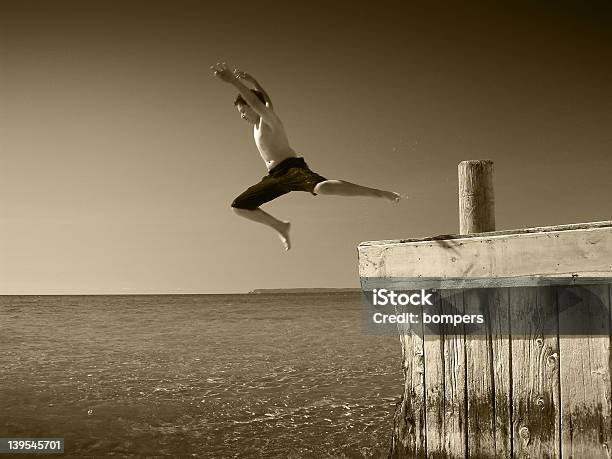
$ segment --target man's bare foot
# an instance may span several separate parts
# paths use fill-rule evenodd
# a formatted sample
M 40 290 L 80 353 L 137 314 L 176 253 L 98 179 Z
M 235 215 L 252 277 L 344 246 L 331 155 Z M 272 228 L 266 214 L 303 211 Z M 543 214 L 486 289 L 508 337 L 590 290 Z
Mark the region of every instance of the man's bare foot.
M 289 238 L 290 226 L 291 226 L 290 222 L 283 222 L 282 226 L 278 227 L 277 230 L 282 243 L 286 251 L 290 250 L 291 246 L 290 237 Z
M 395 203 L 399 202 L 402 198 L 403 197 L 399 194 L 395 192 L 387 191 L 381 191 L 380 193 L 380 197 L 382 197 L 390 201 Z

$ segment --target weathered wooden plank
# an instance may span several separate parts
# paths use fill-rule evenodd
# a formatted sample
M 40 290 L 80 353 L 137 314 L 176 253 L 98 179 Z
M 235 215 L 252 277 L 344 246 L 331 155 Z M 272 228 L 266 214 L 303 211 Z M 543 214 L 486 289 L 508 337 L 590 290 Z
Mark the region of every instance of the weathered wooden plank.
M 424 361 L 424 349 L 422 324 L 413 324 L 409 326 L 405 324 L 398 324 L 400 335 L 400 340 L 402 352 L 402 366 L 405 384 L 402 399 L 396 409 L 394 420 L 394 429 L 392 438 L 391 457 L 396 458 L 422 458 L 426 456 L 425 406 Z
M 448 453 L 448 457 L 467 457 L 468 452 L 466 443 L 467 431 L 466 379 L 465 333 L 461 333 L 464 327 L 449 327 L 444 333 L 444 352 L 443 359 L 445 364 L 444 381 L 445 388 L 444 413 L 444 451 Z M 441 313 L 448 313 L 446 306 L 456 311 L 463 311 L 463 295 L 453 291 L 441 292 L 441 298 L 446 302 Z
M 588 293 L 581 295 L 584 299 L 583 304 L 575 305 L 571 293 L 565 295 L 563 291 L 558 295 L 559 309 L 563 311 L 563 306 L 584 307 L 588 316 L 596 320 L 603 326 L 605 335 L 575 336 L 560 336 L 561 423 L 562 435 L 562 457 L 589 458 L 610 458 L 612 442 L 612 401 L 610 371 L 611 360 L 610 349 L 610 286 L 596 285 L 582 288 Z M 572 320 L 573 317 L 560 314 L 560 329 L 564 330 L 564 320 Z M 602 315 L 602 304 L 606 307 L 604 319 Z
M 592 276 L 609 276 L 612 271 L 612 227 L 599 227 L 588 229 L 503 236 L 477 237 L 460 239 L 404 243 L 390 243 L 385 245 L 359 246 L 360 277 L 499 277 L 540 276 L 569 276 L 576 274 L 587 277 Z
M 513 457 L 512 444 L 512 409 L 511 405 L 512 399 L 511 355 L 510 330 L 510 319 L 509 288 L 495 289 L 495 294 L 489 304 L 492 344 L 495 411 L 495 457 L 502 458 L 508 458 Z
M 428 457 L 467 457 L 467 415 L 465 395 L 465 339 L 462 327 L 439 326 L 439 335 L 430 334 L 425 336 L 425 368 L 427 453 Z M 441 291 L 433 306 L 426 307 L 425 311 L 431 314 L 451 313 L 451 309 L 455 311 L 463 311 L 463 294 L 452 291 Z
M 490 320 L 488 308 L 488 303 L 491 292 L 484 289 L 465 289 L 464 294 L 465 314 L 483 314 L 485 318 L 485 334 L 466 335 L 466 360 L 467 370 L 466 374 L 468 418 L 468 450 L 471 457 L 495 457 L 495 411 L 492 345 L 490 331 Z
M 475 277 L 455 278 L 449 277 L 439 278 L 418 277 L 408 278 L 361 278 L 362 285 L 371 285 L 375 288 L 385 288 L 393 290 L 417 290 L 424 289 L 428 290 L 439 289 L 472 289 L 483 288 L 492 289 L 512 287 L 549 287 L 562 286 L 560 287 L 587 285 L 608 285 L 612 278 L 612 272 L 609 277 L 597 276 L 593 277 L 573 276 L 531 276 L 509 277 Z
M 445 435 L 444 414 L 445 392 L 445 369 L 444 350 L 445 338 L 442 330 L 440 335 L 434 335 L 431 330 L 424 336 L 425 364 L 425 384 L 427 451 L 429 457 L 435 454 L 442 455 L 445 447 L 444 443 Z M 440 298 L 436 298 L 434 302 L 434 306 L 428 306 L 427 311 L 432 313 L 440 313 L 442 306 L 440 303 Z
M 509 294 L 511 320 L 512 384 L 512 416 L 513 420 L 512 441 L 512 449 L 515 457 L 529 457 L 533 458 L 560 457 L 559 355 L 557 329 L 556 324 L 544 324 L 544 318 L 556 313 L 557 305 L 553 288 L 527 287 L 520 289 L 510 289 Z M 521 331 L 525 336 L 515 336 L 512 331 L 516 329 Z

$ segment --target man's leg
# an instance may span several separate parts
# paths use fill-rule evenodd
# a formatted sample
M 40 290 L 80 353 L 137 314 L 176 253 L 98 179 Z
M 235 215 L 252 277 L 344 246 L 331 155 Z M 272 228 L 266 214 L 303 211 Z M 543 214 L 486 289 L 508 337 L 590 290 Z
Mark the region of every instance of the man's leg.
M 290 222 L 282 221 L 277 219 L 259 208 L 252 210 L 233 207 L 233 211 L 238 215 L 253 221 L 269 226 L 277 232 L 284 246 L 285 250 L 289 250 L 291 248 L 291 244 L 289 236 L 290 226 Z
M 257 184 L 250 187 L 234 200 L 231 205 L 234 212 L 238 215 L 248 219 L 265 225 L 273 229 L 278 233 L 285 250 L 289 250 L 291 246 L 289 237 L 290 223 L 286 221 L 282 221 L 277 219 L 260 208 L 261 205 L 289 192 L 281 186 L 276 178 L 270 176 L 266 176 Z
M 340 180 L 326 180 L 319 183 L 314 187 L 314 192 L 318 194 L 328 195 L 351 196 L 366 196 L 371 197 L 384 198 L 393 202 L 398 202 L 402 197 L 397 193 L 363 186 Z

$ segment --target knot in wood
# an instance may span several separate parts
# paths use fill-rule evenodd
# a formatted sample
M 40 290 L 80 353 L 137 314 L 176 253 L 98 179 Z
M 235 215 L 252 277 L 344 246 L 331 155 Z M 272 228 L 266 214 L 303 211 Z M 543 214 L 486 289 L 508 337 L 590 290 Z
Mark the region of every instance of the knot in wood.
M 529 439 L 530 434 L 529 429 L 525 426 L 524 426 L 519 429 L 519 436 L 525 440 Z
M 547 363 L 552 366 L 553 365 L 555 365 L 558 357 L 557 353 L 553 353 L 547 357 Z

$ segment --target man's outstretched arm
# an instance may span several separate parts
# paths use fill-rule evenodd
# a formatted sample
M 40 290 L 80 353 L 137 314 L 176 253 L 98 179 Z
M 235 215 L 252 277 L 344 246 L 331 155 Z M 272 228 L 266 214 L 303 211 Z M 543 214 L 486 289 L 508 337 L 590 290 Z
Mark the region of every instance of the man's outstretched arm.
M 271 109 L 273 109 L 273 105 L 270 96 L 257 80 L 252 76 L 246 72 L 242 71 L 238 69 L 234 69 L 234 74 L 238 79 L 244 80 L 254 85 L 255 89 L 262 93 L 266 102 L 266 105 Z
M 270 108 L 269 108 L 245 85 L 233 74 L 225 63 L 218 63 L 211 67 L 215 76 L 219 78 L 223 81 L 231 84 L 236 88 L 247 103 L 261 118 L 265 122 L 268 124 L 274 124 L 276 117 Z

